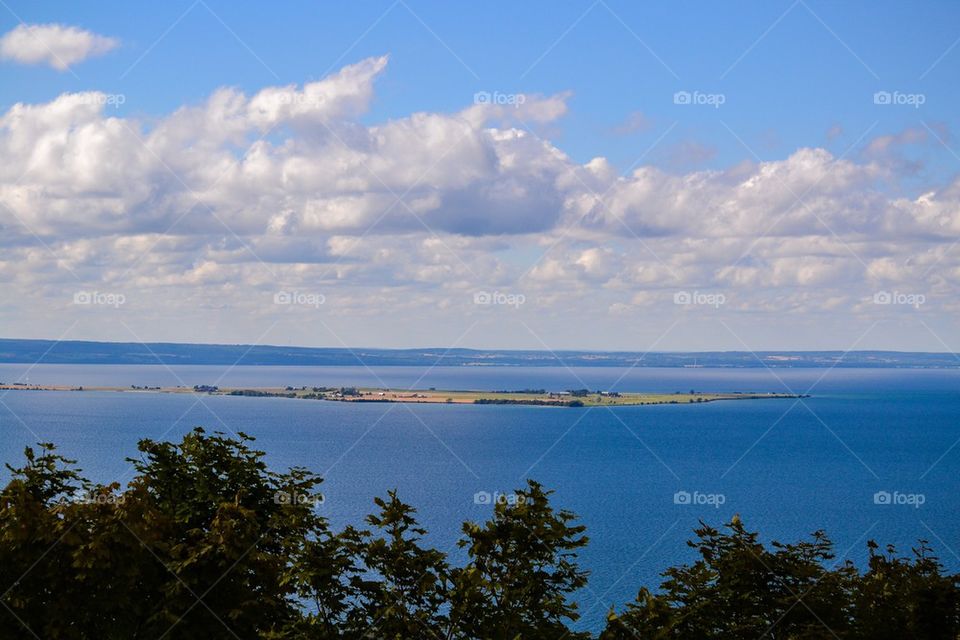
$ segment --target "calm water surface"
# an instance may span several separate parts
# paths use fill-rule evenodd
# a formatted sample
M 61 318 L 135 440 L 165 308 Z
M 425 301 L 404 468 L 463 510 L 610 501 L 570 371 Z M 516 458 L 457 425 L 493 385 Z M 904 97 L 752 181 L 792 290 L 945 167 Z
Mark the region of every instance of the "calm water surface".
M 476 492 L 509 492 L 531 477 L 556 490 L 555 503 L 579 514 L 592 540 L 581 560 L 592 572 L 589 588 L 581 595 L 587 628 L 597 628 L 609 606 L 631 600 L 640 585 L 657 585 L 663 568 L 692 557 L 683 543 L 700 519 L 715 525 L 738 513 L 768 539 L 793 540 L 821 527 L 834 537 L 838 552 L 862 565 L 866 539 L 895 543 L 905 549 L 919 538 L 928 539 L 951 570 L 960 570 L 960 444 L 960 371 L 890 370 L 635 369 L 583 368 L 252 367 L 160 366 L 0 365 L 0 380 L 97 386 L 218 384 L 222 386 L 347 385 L 488 389 L 588 387 L 659 391 L 809 391 L 813 397 L 801 403 L 789 400 L 723 402 L 696 406 L 627 407 L 612 410 L 500 406 L 366 404 L 356 405 L 299 400 L 96 392 L 0 392 L 0 461 L 19 462 L 23 447 L 42 439 L 56 442 L 64 454 L 79 460 L 87 476 L 100 482 L 125 481 L 131 476 L 125 457 L 134 455 L 139 438 L 177 439 L 194 426 L 250 433 L 277 468 L 301 464 L 324 474 L 326 502 L 321 508 L 335 526 L 358 522 L 370 510 L 372 497 L 393 488 L 417 507 L 435 545 L 454 554 L 461 520 L 487 518 L 490 508 L 474 502 Z M 922 507 L 874 504 L 877 491 L 923 495 Z M 721 506 L 674 503 L 676 492 L 723 495 Z

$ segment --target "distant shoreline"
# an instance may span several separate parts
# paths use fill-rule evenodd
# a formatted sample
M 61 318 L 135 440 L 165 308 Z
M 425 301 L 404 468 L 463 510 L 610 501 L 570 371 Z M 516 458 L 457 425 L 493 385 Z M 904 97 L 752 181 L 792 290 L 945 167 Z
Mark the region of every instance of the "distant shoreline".
M 547 406 L 556 407 L 639 406 L 675 404 L 699 404 L 727 400 L 796 399 L 807 398 L 810 394 L 739 392 L 717 393 L 692 391 L 669 393 L 637 392 L 610 392 L 586 389 L 554 391 L 528 389 L 509 391 L 366 388 L 368 387 L 225 387 L 198 385 L 194 387 L 178 386 L 174 387 L 37 385 L 24 383 L 0 384 L 0 391 L 43 392 L 101 392 L 175 394 L 200 394 L 210 396 L 280 398 L 358 403 L 454 404 Z
M 160 365 L 165 366 L 196 365 L 225 366 L 334 366 L 507 367 L 614 367 L 726 369 L 785 368 L 828 368 L 960 369 L 960 359 L 948 352 L 847 351 L 835 350 L 811 351 L 772 350 L 764 351 L 741 351 L 651 352 L 629 351 L 479 349 L 432 347 L 404 349 L 167 343 L 136 343 L 36 340 L 0 338 L 0 364 Z

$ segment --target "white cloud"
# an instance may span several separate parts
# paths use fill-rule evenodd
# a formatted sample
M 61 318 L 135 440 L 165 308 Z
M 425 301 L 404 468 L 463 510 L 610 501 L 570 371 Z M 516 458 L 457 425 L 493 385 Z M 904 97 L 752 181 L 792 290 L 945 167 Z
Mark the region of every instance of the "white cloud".
M 102 55 L 118 46 L 120 42 L 116 39 L 100 35 L 77 27 L 57 24 L 22 24 L 0 37 L 0 58 L 24 64 L 45 64 L 62 71 L 88 58 Z
M 580 164 L 524 127 L 525 120 L 548 125 L 565 114 L 567 95 L 527 96 L 520 107 L 473 103 L 454 113 L 422 112 L 376 124 L 361 123 L 388 58 L 365 59 L 315 83 L 264 88 L 250 96 L 230 87 L 150 122 L 115 115 L 98 92 L 65 94 L 45 104 L 16 104 L 0 117 L 0 278 L 7 300 L 31 300 L 17 307 L 16 321 L 29 328 L 45 321 L 28 314 L 63 299 L 81 280 L 128 293 L 125 314 L 142 308 L 146 322 L 164 314 L 230 310 L 238 329 L 276 310 L 265 302 L 278 286 L 323 292 L 331 316 L 380 318 L 403 324 L 474 313 L 468 292 L 479 289 L 525 292 L 532 308 L 566 318 L 651 312 L 669 319 L 675 290 L 721 290 L 729 297 L 729 312 L 869 313 L 877 310 L 857 303 L 883 287 L 926 292 L 931 302 L 953 310 L 960 285 L 960 251 L 949 250 L 960 233 L 960 181 L 910 197 L 889 195 L 882 187 L 896 179 L 895 169 L 868 152 L 860 162 L 817 148 L 798 149 L 782 159 L 679 174 L 646 165 L 622 177 L 604 157 Z M 252 340 L 256 334 L 190 338 Z M 892 145 L 880 138 L 868 150 Z

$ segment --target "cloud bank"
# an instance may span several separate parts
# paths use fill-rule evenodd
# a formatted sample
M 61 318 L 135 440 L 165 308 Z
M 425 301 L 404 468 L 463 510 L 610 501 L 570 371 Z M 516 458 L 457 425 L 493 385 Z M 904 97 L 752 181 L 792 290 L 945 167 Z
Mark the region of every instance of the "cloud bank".
M 960 180 L 909 197 L 900 194 L 898 164 L 876 150 L 897 144 L 897 137 L 874 140 L 858 158 L 836 157 L 822 148 L 802 148 L 779 160 L 744 163 L 724 170 L 674 172 L 647 165 L 621 176 L 604 157 L 578 164 L 537 132 L 564 116 L 569 95 L 529 96 L 517 104 L 468 104 L 454 113 L 421 112 L 374 125 L 362 123 L 388 59 L 365 59 L 315 83 L 264 88 L 251 96 L 230 87 L 217 90 L 203 102 L 151 120 L 117 116 L 107 93 L 67 93 L 45 104 L 16 104 L 0 117 L 0 285 L 38 308 L 69 304 L 70 292 L 86 286 L 124 292 L 138 323 L 173 312 L 230 310 L 252 322 L 279 311 L 268 303 L 276 289 L 324 292 L 329 317 L 409 318 L 471 317 L 478 312 L 471 293 L 481 289 L 521 292 L 541 316 L 622 318 L 691 312 L 673 303 L 676 291 L 723 291 L 728 313 L 832 315 L 840 320 L 889 312 L 871 302 L 878 290 L 923 293 L 927 312 L 955 315 L 960 266 L 954 244 L 960 234 Z M 7 308 L 29 317 L 26 303 Z M 479 343 L 498 347 L 494 334 Z

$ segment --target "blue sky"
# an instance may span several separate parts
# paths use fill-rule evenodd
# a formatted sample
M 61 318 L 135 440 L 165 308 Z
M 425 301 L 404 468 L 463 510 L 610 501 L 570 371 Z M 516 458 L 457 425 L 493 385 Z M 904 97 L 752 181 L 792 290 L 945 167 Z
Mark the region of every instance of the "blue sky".
M 570 112 L 554 137 L 579 162 L 604 154 L 625 170 L 673 122 L 680 121 L 672 136 L 716 148 L 716 156 L 699 164 L 718 168 L 753 156 L 771 160 L 796 147 L 824 145 L 840 154 L 875 122 L 877 133 L 897 131 L 916 123 L 917 114 L 908 109 L 887 109 L 871 104 L 874 91 L 895 89 L 926 94 L 923 117 L 932 123 L 951 119 L 960 89 L 954 80 L 960 54 L 951 49 L 960 35 L 960 5 L 951 1 L 915 5 L 901 2 L 758 2 L 727 5 L 706 2 L 646 3 L 485 3 L 468 5 L 439 2 L 290 3 L 254 5 L 212 1 L 161 3 L 132 7 L 128 3 L 10 2 L 10 8 L 25 22 L 60 22 L 123 38 L 122 47 L 111 55 L 84 63 L 71 73 L 10 66 L 0 68 L 2 105 L 49 100 L 63 92 L 96 89 L 128 96 L 123 112 L 156 115 L 202 100 L 218 86 L 235 86 L 251 92 L 270 84 L 300 83 L 317 79 L 347 63 L 389 53 L 392 65 L 366 118 L 370 121 L 401 117 L 415 111 L 458 111 L 478 90 L 550 94 L 571 90 Z M 705 109 L 691 114 L 671 101 L 679 89 L 723 93 L 727 98 L 720 114 Z M 616 132 L 638 110 L 650 120 L 648 128 L 628 136 Z M 826 133 L 838 124 L 844 133 L 830 138 Z M 13 28 L 18 19 L 7 13 L 3 22 Z M 722 120 L 744 140 L 740 142 L 718 121 Z
M 524 331 L 503 328 L 518 317 L 490 316 L 466 333 L 466 346 L 631 348 L 740 348 L 745 335 L 757 336 L 757 348 L 847 348 L 874 323 L 864 347 L 944 350 L 954 332 L 956 204 L 960 146 L 954 138 L 960 61 L 960 5 L 952 2 L 656 2 L 489 3 L 401 2 L 255 4 L 207 1 L 132 5 L 128 3 L 12 2 L 0 10 L 0 33 L 23 25 L 62 25 L 113 39 L 110 48 L 58 70 L 11 48 L 0 65 L 0 113 L 90 92 L 123 96 L 122 105 L 107 104 L 89 125 L 135 132 L 158 166 L 130 157 L 108 171 L 102 157 L 80 163 L 101 168 L 72 193 L 74 198 L 117 196 L 64 214 L 52 203 L 27 207 L 20 175 L 11 175 L 6 228 L 17 229 L 6 264 L 35 259 L 28 305 L 6 302 L 0 313 L 13 333 L 56 338 L 63 329 L 48 319 L 68 293 L 84 287 L 193 300 L 180 311 L 212 327 L 199 338 L 253 342 L 274 319 L 246 307 L 242 292 L 268 293 L 258 269 L 287 289 L 315 291 L 344 304 L 324 306 L 323 336 L 301 328 L 266 341 L 404 346 L 459 340 L 477 309 L 458 298 L 493 289 L 525 294 Z M 208 141 L 205 129 L 177 128 L 180 151 L 159 151 L 164 125 L 175 130 L 178 109 L 208 109 L 217 90 L 228 86 L 249 99 L 268 87 L 303 86 L 388 55 L 382 69 L 350 75 L 364 97 L 326 131 L 289 119 Z M 460 155 L 456 134 L 428 129 L 457 149 L 439 168 L 465 167 L 480 156 L 482 184 L 426 176 L 438 168 L 424 164 L 417 180 L 384 174 L 359 191 L 323 182 L 318 159 L 287 155 L 292 146 L 317 144 L 368 152 L 380 131 L 419 127 L 416 114 L 469 124 L 479 146 Z M 261 137 L 283 170 L 280 184 L 250 184 L 245 202 L 232 203 L 211 192 L 218 182 L 177 164 L 191 150 L 209 149 L 211 166 L 246 165 L 250 148 Z M 675 292 L 726 291 L 728 322 L 687 314 L 671 326 L 675 306 L 657 307 Z M 279 197 L 298 161 L 319 170 L 281 219 L 264 210 L 240 212 L 252 200 Z M 123 309 L 148 339 L 189 339 L 169 323 L 176 304 Z M 924 295 L 922 318 L 861 305 L 877 291 Z M 478 93 L 525 97 L 527 109 L 468 116 Z M 337 215 L 372 221 L 391 204 L 379 196 L 401 196 L 416 221 L 345 225 Z M 83 338 L 114 335 L 85 310 L 66 305 L 62 318 L 76 315 Z M 60 188 L 52 170 L 26 175 L 31 199 Z M 76 134 L 82 126 L 36 116 L 50 139 Z M 773 174 L 789 198 L 765 191 L 761 202 L 749 188 Z M 628 338 L 622 330 L 645 313 L 659 316 L 651 328 Z M 151 257 L 134 266 L 115 253 L 131 242 Z M 526 134 L 523 150 L 508 149 L 494 129 Z M 405 164 L 379 149 L 364 162 L 364 168 Z M 176 207 L 210 208 L 213 224 L 179 215 Z M 383 332 L 383 304 L 391 304 L 401 331 Z M 876 104 L 876 92 L 888 93 L 919 104 Z M 33 159 L 9 157 L 34 168 L 43 133 L 34 128 Z M 678 91 L 722 104 L 676 104 Z M 571 313 L 594 331 L 582 333 L 564 323 Z M 14 155 L 14 124 L 6 119 L 7 154 Z M 563 165 L 542 171 L 553 151 L 564 155 Z M 736 227 L 730 234 L 697 232 L 716 225 Z M 587 201 L 600 195 L 605 211 L 589 212 Z M 364 214 L 341 211 L 362 196 Z M 111 223 L 91 222 L 105 207 L 111 208 Z M 522 178 L 510 173 L 517 158 L 528 169 Z M 172 202 L 177 189 L 199 202 Z M 561 300 L 589 301 L 568 310 Z M 55 272 L 72 271 L 58 287 Z M 211 289 L 178 295 L 192 286 Z

